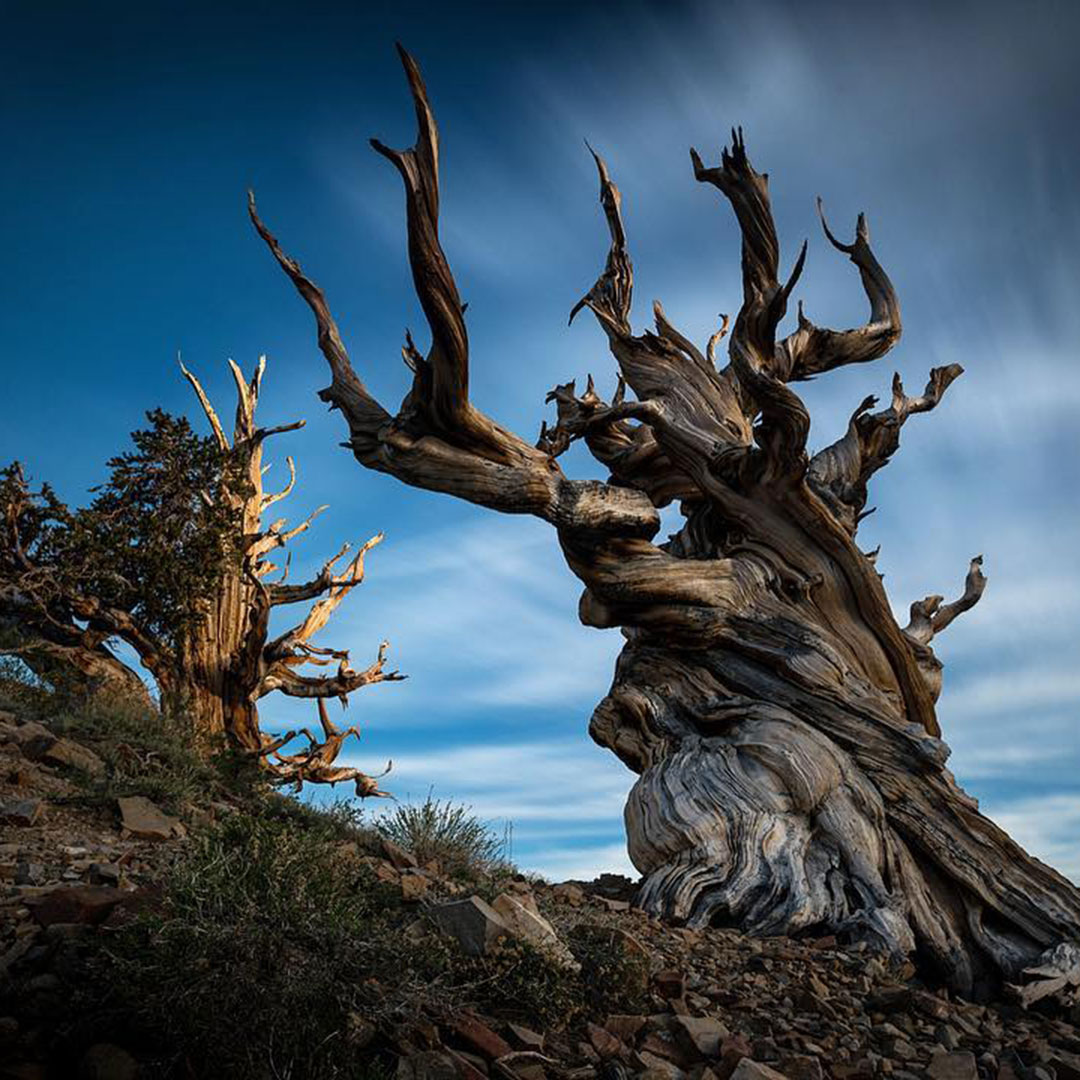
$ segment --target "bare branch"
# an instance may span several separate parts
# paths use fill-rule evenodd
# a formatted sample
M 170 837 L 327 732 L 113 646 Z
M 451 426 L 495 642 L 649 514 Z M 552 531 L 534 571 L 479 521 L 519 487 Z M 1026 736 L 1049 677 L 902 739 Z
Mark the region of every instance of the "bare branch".
M 268 586 L 270 603 L 273 607 L 316 598 L 334 585 L 333 567 L 350 548 L 349 544 L 345 543 L 334 556 L 325 563 L 317 576 L 308 582 L 290 586 L 284 584 L 284 577 L 278 582 Z
M 295 785 L 296 790 L 300 790 L 304 782 L 334 784 L 350 781 L 354 782 L 356 795 L 361 798 L 372 797 L 393 797 L 378 788 L 378 779 L 390 772 L 392 761 L 380 776 L 372 777 L 355 768 L 334 765 L 346 738 L 353 734 L 359 741 L 360 733 L 355 726 L 342 732 L 330 721 L 324 701 L 321 697 L 317 703 L 324 740 L 319 743 L 306 728 L 303 732 L 309 740 L 308 750 L 299 753 L 286 755 L 271 751 L 275 760 L 271 766 L 276 783 Z
M 306 420 L 301 419 L 293 422 L 274 426 L 267 428 L 262 428 L 256 429 L 253 436 L 256 440 L 261 441 L 278 434 L 289 432 L 300 429 L 306 426 Z
M 364 555 L 384 539 L 384 534 L 378 533 L 363 544 L 343 572 L 339 575 L 332 575 L 327 594 L 313 605 L 303 622 L 289 630 L 267 646 L 267 658 L 275 659 L 301 644 L 305 644 L 326 625 L 333 613 L 350 591 L 364 580 Z M 340 555 L 327 565 L 327 569 Z
M 332 375 L 332 384 L 319 395 L 334 407 L 340 408 L 348 420 L 354 441 L 364 438 L 370 440 L 381 427 L 390 420 L 390 414 L 371 396 L 353 368 L 324 295 L 317 285 L 304 275 L 298 262 L 284 253 L 277 240 L 258 217 L 254 193 L 248 192 L 249 215 L 257 231 L 315 316 L 318 330 L 318 345 L 329 365 Z
M 841 439 L 816 454 L 810 463 L 808 478 L 810 485 L 825 501 L 834 515 L 850 533 L 854 532 L 868 497 L 867 484 L 873 473 L 884 466 L 899 447 L 900 429 L 910 415 L 929 411 L 937 406 L 948 387 L 964 370 L 959 364 L 932 369 L 924 393 L 917 397 L 906 397 L 899 374 L 893 376 L 891 407 L 876 413 L 869 411 L 878 403 L 874 396 L 866 397 L 851 416 L 847 431 Z
M 415 288 L 432 332 L 432 346 L 427 359 L 432 378 L 429 408 L 438 427 L 445 430 L 471 426 L 468 392 L 468 341 L 462 304 L 438 237 L 439 192 L 438 171 L 438 131 L 419 69 L 414 59 L 399 45 L 398 50 L 409 84 L 416 112 L 418 133 L 414 147 L 403 151 L 392 149 L 377 139 L 370 139 L 373 148 L 393 163 L 401 175 L 406 189 L 409 254 Z
M 904 632 L 914 641 L 925 646 L 958 616 L 974 607 L 981 597 L 987 583 L 981 569 L 983 556 L 979 555 L 972 559 L 967 573 L 963 595 L 955 601 L 943 605 L 943 596 L 932 595 L 911 604 L 910 621 Z
M 600 196 L 611 238 L 605 271 L 571 314 L 586 306 L 596 314 L 623 377 L 638 398 L 639 405 L 619 408 L 622 415 L 637 417 L 650 426 L 651 432 L 630 435 L 633 429 L 598 428 L 598 440 L 589 447 L 612 458 L 629 449 L 631 440 L 645 444 L 646 454 L 634 456 L 639 464 L 653 464 L 654 448 L 683 476 L 676 485 L 659 485 L 640 474 L 630 475 L 625 467 L 612 469 L 614 477 L 649 493 L 659 506 L 678 490 L 700 498 L 702 479 L 717 456 L 738 447 L 740 454 L 750 440 L 750 425 L 734 381 L 719 374 L 687 337 L 676 330 L 659 303 L 654 305 L 656 332 L 636 336 L 631 333 L 629 314 L 633 277 L 620 210 L 621 198 L 603 159 L 592 150 L 600 181 Z M 600 440 L 611 436 L 614 444 L 603 446 Z
M 986 587 L 986 579 L 981 570 L 983 559 L 982 555 L 977 555 L 971 562 L 966 576 L 964 593 L 956 600 L 939 608 L 933 618 L 933 631 L 935 635 L 943 630 L 958 616 L 974 607 L 981 597 Z
M 721 326 L 709 338 L 706 349 L 706 355 L 709 363 L 712 367 L 716 367 L 717 362 L 715 352 L 716 346 L 727 334 L 729 326 L 729 316 L 726 314 L 720 314 Z
M 296 471 L 294 461 L 291 456 L 286 456 L 286 462 L 290 476 L 287 485 L 279 492 L 275 494 L 265 495 L 262 500 L 261 509 L 264 511 L 270 506 L 286 498 L 292 491 L 295 485 L 296 477 Z
M 804 266 L 806 251 L 805 243 L 788 280 L 783 286 L 778 280 L 779 248 L 768 192 L 767 176 L 756 172 L 748 159 L 741 129 L 732 130 L 732 149 L 723 148 L 720 167 L 706 168 L 695 149 L 690 152 L 696 180 L 716 186 L 732 205 L 742 234 L 743 303 L 735 321 L 729 347 L 732 368 L 740 384 L 760 411 L 761 419 L 753 434 L 756 443 L 765 452 L 773 478 L 798 479 L 805 469 L 805 450 L 810 423 L 804 404 L 775 371 L 775 330 L 786 312 L 787 302 Z
M 258 397 L 258 391 L 266 362 L 264 354 L 259 359 L 250 381 L 246 380 L 238 365 L 230 357 L 227 361 L 237 389 L 237 407 L 234 432 L 234 443 L 251 438 L 255 435 L 255 424 L 254 420 Z
M 586 143 L 595 161 L 600 179 L 600 199 L 608 225 L 611 241 L 604 271 L 589 291 L 572 309 L 569 318 L 570 324 L 583 306 L 591 309 L 609 335 L 627 336 L 631 333 L 629 321 L 633 282 L 633 268 L 627 249 L 625 231 L 621 216 L 621 194 L 611 178 L 603 158 Z
M 225 452 L 229 450 L 230 446 L 219 419 L 207 395 L 195 375 L 186 368 L 178 355 L 178 360 L 182 373 L 194 390 L 214 433 L 220 449 Z
M 249 556 L 256 559 L 268 552 L 278 547 L 283 547 L 293 539 L 308 529 L 315 518 L 329 508 L 327 503 L 314 509 L 301 523 L 289 530 L 282 532 L 286 519 L 277 519 L 253 542 L 249 549 Z
M 825 218 L 822 200 L 818 198 L 817 207 L 825 234 L 832 246 L 848 256 L 858 269 L 871 309 L 867 323 L 857 328 L 839 332 L 818 327 L 805 317 L 800 304 L 798 329 L 778 344 L 776 352 L 778 374 L 790 381 L 806 379 L 844 365 L 869 362 L 886 354 L 900 339 L 902 328 L 899 301 L 890 279 L 878 262 L 870 247 L 868 227 L 864 213 L 858 216 L 855 239 L 851 244 L 841 243 L 832 233 Z
M 396 670 L 384 671 L 388 642 L 382 642 L 376 660 L 365 669 L 357 671 L 348 666 L 348 652 L 338 651 L 333 654 L 341 657 L 336 674 L 323 676 L 304 676 L 293 670 L 298 666 L 311 661 L 309 647 L 301 643 L 295 651 L 280 653 L 269 664 L 253 697 L 260 698 L 273 691 L 278 691 L 290 697 L 307 698 L 336 698 L 344 702 L 351 693 L 365 686 L 388 681 L 402 681 L 407 677 Z

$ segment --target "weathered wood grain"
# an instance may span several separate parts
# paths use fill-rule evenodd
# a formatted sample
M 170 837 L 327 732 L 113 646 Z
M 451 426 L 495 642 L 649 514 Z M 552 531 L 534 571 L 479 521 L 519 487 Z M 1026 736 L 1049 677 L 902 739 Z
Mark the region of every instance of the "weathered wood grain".
M 694 177 L 718 190 L 734 211 L 742 233 L 743 300 L 729 336 L 729 362 L 718 368 L 715 349 L 728 327 L 727 318 L 701 352 L 654 306 L 655 329 L 635 335 L 630 322 L 633 274 L 617 187 L 597 154 L 601 201 L 611 238 L 605 269 L 570 315 L 588 307 L 605 333 L 620 376 L 615 399 L 604 403 L 590 380 L 581 396 L 572 381 L 551 391 L 557 417 L 533 447 L 469 403 L 466 316 L 438 235 L 438 132 L 418 66 L 401 51 L 418 118 L 417 144 L 403 152 L 372 142 L 398 169 L 405 184 L 409 254 L 415 286 L 433 338 L 425 356 L 408 336 L 402 353 L 414 379 L 395 415 L 372 398 L 350 361 L 324 295 L 249 207 L 254 225 L 317 318 L 318 341 L 333 377 L 320 396 L 342 412 L 357 461 L 414 486 L 447 493 L 502 512 L 532 514 L 553 524 L 567 563 L 584 585 L 579 614 L 585 625 L 621 628 L 626 640 L 609 693 L 594 711 L 589 732 L 639 775 L 625 808 L 631 858 L 646 878 L 639 902 L 650 911 L 698 924 L 722 920 L 765 934 L 818 929 L 874 938 L 906 953 L 965 993 L 993 990 L 1058 943 L 1080 937 L 1080 890 L 1023 851 L 979 811 L 950 775 L 934 707 L 942 680 L 931 637 L 978 600 L 986 583 L 976 558 L 960 600 L 946 606 L 937 595 L 915 604 L 906 630 L 897 625 L 872 560 L 855 543 L 871 477 L 896 452 L 905 420 L 936 407 L 960 368 L 934 368 L 924 394 L 912 399 L 894 377 L 890 408 L 874 413 L 874 398 L 860 404 L 843 439 L 810 459 L 806 447 L 810 415 L 791 384 L 843 365 L 877 360 L 899 340 L 902 324 L 895 289 L 871 249 L 866 219 L 860 216 L 851 244 L 826 236 L 857 268 L 871 308 L 866 325 L 841 332 L 817 327 L 800 311 L 797 331 L 779 341 L 776 333 L 804 264 L 805 247 L 783 282 L 766 177 L 751 166 L 741 131 L 713 168 L 691 150 Z M 610 473 L 606 483 L 566 478 L 556 458 L 579 438 Z M 685 523 L 668 542 L 656 543 L 659 508 L 678 500 Z

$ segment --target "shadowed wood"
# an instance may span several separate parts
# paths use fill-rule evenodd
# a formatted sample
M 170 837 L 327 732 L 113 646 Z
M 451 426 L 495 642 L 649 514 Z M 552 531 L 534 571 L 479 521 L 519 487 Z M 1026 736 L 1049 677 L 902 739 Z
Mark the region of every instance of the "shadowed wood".
M 649 911 L 695 924 L 729 921 L 759 934 L 830 930 L 908 952 L 963 993 L 987 993 L 1031 966 L 1044 951 L 1080 936 L 1080 891 L 986 819 L 944 766 L 949 754 L 934 713 L 942 675 L 930 640 L 983 594 L 981 557 L 973 560 L 961 598 L 945 606 L 936 594 L 914 604 L 908 627 L 898 626 L 872 559 L 855 544 L 870 479 L 896 452 L 905 421 L 938 406 L 960 367 L 933 369 L 925 393 L 912 399 L 894 377 L 890 408 L 874 413 L 875 399 L 863 401 L 838 443 L 808 457 L 809 413 L 791 384 L 844 365 L 873 361 L 897 343 L 902 327 L 895 289 L 871 249 L 867 221 L 860 215 L 852 242 L 838 241 L 821 215 L 826 237 L 857 269 L 871 309 L 866 324 L 843 332 L 817 327 L 800 310 L 796 332 L 778 341 L 777 331 L 805 263 L 806 244 L 784 279 L 766 177 L 752 167 L 741 130 L 713 168 L 691 150 L 693 174 L 732 206 L 742 234 L 743 300 L 728 335 L 729 361 L 719 368 L 715 350 L 729 328 L 727 316 L 701 352 L 654 303 L 654 329 L 635 335 L 631 323 L 633 271 L 617 186 L 594 150 L 610 244 L 603 273 L 570 313 L 592 310 L 619 369 L 618 389 L 611 403 L 601 400 L 590 377 L 580 397 L 573 381 L 551 391 L 557 415 L 533 447 L 468 403 L 468 345 L 464 314 L 438 234 L 438 137 L 429 99 L 413 59 L 400 50 L 418 118 L 417 143 L 406 152 L 372 144 L 395 164 L 405 183 L 409 256 L 415 287 L 433 336 L 426 356 L 407 335 L 404 356 L 413 384 L 396 415 L 375 400 L 354 370 L 324 295 L 248 206 L 256 228 L 313 313 L 332 381 L 319 395 L 344 415 L 356 460 L 413 486 L 443 492 L 503 512 L 532 514 L 554 525 L 567 564 L 585 586 L 578 613 L 587 626 L 620 628 L 626 640 L 610 691 L 591 716 L 590 734 L 638 775 L 625 808 L 630 854 L 645 879 L 638 902 Z M 607 482 L 568 479 L 556 459 L 578 439 L 607 470 Z M 657 544 L 658 508 L 677 500 L 684 522 L 669 540 Z

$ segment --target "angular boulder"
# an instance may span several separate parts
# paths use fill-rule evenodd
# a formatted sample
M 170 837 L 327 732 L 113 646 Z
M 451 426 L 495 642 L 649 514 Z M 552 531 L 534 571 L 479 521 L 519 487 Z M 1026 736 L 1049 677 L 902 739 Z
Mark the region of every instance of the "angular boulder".
M 788 1080 L 783 1074 L 767 1065 L 754 1061 L 747 1056 L 740 1060 L 731 1076 L 731 1080 Z
M 26 901 L 36 922 L 43 927 L 59 923 L 70 924 L 96 925 L 105 921 L 116 907 L 130 895 L 125 890 L 101 886 L 61 886 Z
M 508 927 L 513 936 L 536 947 L 561 966 L 568 970 L 577 971 L 581 968 L 568 948 L 559 938 L 552 925 L 537 912 L 534 900 L 530 907 L 525 906 L 524 897 L 502 892 L 493 902 L 492 907 Z
M 40 799 L 29 798 L 0 803 L 0 822 L 6 824 L 26 827 L 34 825 L 40 817 L 43 805 Z
M 978 1068 L 974 1054 L 968 1050 L 933 1054 L 926 1070 L 927 1076 L 934 1080 L 978 1080 Z
M 66 738 L 58 738 L 46 748 L 39 759 L 49 764 L 72 769 L 94 776 L 103 774 L 105 770 L 104 761 L 92 751 L 78 743 Z
M 179 820 L 166 814 L 150 800 L 142 796 L 120 797 L 117 801 L 121 817 L 122 828 L 136 838 L 156 841 L 161 841 L 185 835 L 184 827 Z
M 685 1045 L 699 1055 L 706 1058 L 714 1058 L 719 1056 L 722 1041 L 730 1036 L 730 1030 L 718 1020 L 708 1017 L 678 1016 L 675 1024 L 677 1031 Z
M 440 904 L 428 909 L 427 914 L 442 931 L 455 939 L 467 955 L 482 955 L 501 938 L 513 937 L 511 929 L 497 912 L 480 897 L 472 896 L 467 899 Z

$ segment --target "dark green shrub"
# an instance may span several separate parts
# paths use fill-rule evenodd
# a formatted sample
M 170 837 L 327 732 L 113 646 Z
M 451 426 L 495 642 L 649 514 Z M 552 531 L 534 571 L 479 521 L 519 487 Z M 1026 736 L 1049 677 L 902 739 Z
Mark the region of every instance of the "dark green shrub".
M 165 883 L 161 911 L 142 916 L 120 933 L 100 974 L 113 990 L 108 1006 L 113 1016 L 136 1021 L 146 1044 L 166 1047 L 157 1063 L 158 1074 L 248 1078 L 287 1076 L 293 1079 L 367 1076 L 369 1071 L 349 1042 L 349 1013 L 364 1006 L 365 981 L 387 965 L 387 932 L 401 910 L 396 891 L 379 883 L 342 841 L 349 827 L 340 814 L 311 815 L 301 827 L 294 812 L 275 805 L 262 813 L 239 813 L 194 839 L 187 854 Z
M 571 931 L 567 943 L 581 966 L 581 989 L 586 1008 L 598 1016 L 612 1012 L 633 1013 L 644 1007 L 650 975 L 648 956 L 640 944 L 628 934 L 620 929 L 602 925 L 580 924 Z

